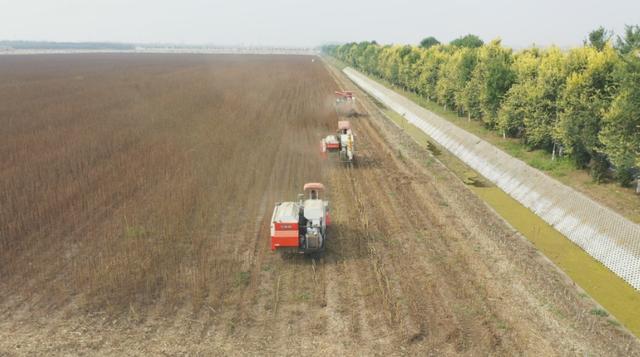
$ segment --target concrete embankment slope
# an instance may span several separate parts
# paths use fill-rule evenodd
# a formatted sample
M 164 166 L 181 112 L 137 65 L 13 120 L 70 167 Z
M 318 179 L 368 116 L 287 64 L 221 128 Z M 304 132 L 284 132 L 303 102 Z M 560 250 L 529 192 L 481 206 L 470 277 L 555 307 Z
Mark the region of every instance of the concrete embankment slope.
M 531 210 L 600 262 L 635 288 L 640 291 L 640 226 L 592 200 L 583 194 L 559 182 L 521 161 L 509 155 L 485 141 L 471 134 L 351 68 L 345 68 L 344 72 L 351 80 L 389 108 L 401 114 L 409 121 L 463 161 L 495 184 L 512 197 Z

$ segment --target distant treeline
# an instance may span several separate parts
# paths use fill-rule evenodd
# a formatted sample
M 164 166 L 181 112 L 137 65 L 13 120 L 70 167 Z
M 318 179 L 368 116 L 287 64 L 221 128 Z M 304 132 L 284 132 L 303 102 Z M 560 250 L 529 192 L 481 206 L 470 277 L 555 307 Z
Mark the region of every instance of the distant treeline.
M 103 42 L 57 42 L 35 41 L 0 41 L 0 48 L 16 49 L 21 50 L 131 50 L 135 49 L 135 46 L 131 44 Z
M 506 136 L 520 138 L 527 147 L 570 156 L 579 168 L 590 168 L 594 180 L 601 181 L 613 169 L 615 177 L 622 185 L 630 185 L 640 166 L 640 26 L 627 26 L 625 34 L 613 42 L 611 33 L 601 28 L 591 33 L 583 46 L 566 51 L 556 47 L 527 49 L 515 52 L 511 49 L 502 46 L 499 39 L 486 44 L 476 36 L 468 35 L 443 45 L 433 37 L 424 39 L 420 46 L 404 45 L 379 45 L 375 41 L 324 46 L 325 52 L 371 75 L 382 78 L 395 85 L 424 97 L 473 120 L 481 120 L 485 126 Z

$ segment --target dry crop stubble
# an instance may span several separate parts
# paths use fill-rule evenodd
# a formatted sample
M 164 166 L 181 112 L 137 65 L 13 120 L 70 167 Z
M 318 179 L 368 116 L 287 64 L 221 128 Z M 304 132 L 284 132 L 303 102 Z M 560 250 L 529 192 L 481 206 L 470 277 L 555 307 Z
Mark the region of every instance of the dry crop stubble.
M 267 214 L 265 205 L 277 197 L 291 197 L 305 179 L 319 179 L 318 165 L 306 159 L 315 151 L 315 131 L 321 105 L 309 99 L 329 90 L 317 85 L 317 76 L 307 76 L 307 63 L 266 58 L 185 56 L 103 56 L 51 56 L 2 59 L 2 88 L 2 151 L 0 190 L 3 199 L 1 220 L 2 280 L 17 291 L 28 293 L 37 304 L 57 306 L 77 297 L 88 308 L 127 309 L 133 304 L 138 312 L 148 304 L 163 303 L 172 311 L 189 301 L 195 312 L 204 305 L 218 306 L 227 294 L 232 294 L 248 248 L 256 238 L 256 217 Z M 79 66 L 81 75 L 70 68 Z

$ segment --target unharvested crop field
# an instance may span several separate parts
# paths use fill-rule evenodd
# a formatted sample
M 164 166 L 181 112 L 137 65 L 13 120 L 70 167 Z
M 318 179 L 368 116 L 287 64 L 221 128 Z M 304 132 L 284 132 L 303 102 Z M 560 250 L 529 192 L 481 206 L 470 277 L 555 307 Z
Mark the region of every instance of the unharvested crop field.
M 639 342 L 602 313 L 590 299 L 496 215 L 441 164 L 383 117 L 359 90 L 361 117 L 352 120 L 357 137 L 357 162 L 351 169 L 319 155 L 319 139 L 335 129 L 338 117 L 332 105 L 334 89 L 352 88 L 341 74 L 306 56 L 102 55 L 0 56 L 0 354 L 241 354 L 465 355 L 640 355 Z M 292 199 L 307 180 L 327 184 L 333 223 L 326 253 L 322 257 L 280 256 L 269 251 L 268 223 L 274 202 Z

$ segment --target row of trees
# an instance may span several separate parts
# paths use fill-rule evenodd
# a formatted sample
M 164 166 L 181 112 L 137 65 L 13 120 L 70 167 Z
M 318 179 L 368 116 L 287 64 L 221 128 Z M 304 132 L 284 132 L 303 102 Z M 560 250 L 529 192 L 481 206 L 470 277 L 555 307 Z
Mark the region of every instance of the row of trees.
M 401 45 L 379 45 L 375 41 L 326 46 L 325 52 L 371 75 L 378 76 L 406 90 L 414 92 L 473 120 L 481 120 L 485 126 L 506 136 L 520 138 L 525 145 L 532 149 L 542 149 L 558 155 L 569 155 L 579 168 L 590 168 L 594 180 L 601 181 L 611 169 L 621 184 L 630 185 L 640 165 L 640 26 L 628 26 L 624 34 L 614 45 L 609 32 L 599 29 L 591 33 L 584 46 L 565 51 L 556 47 L 528 49 L 516 52 L 501 45 L 500 39 L 485 44 L 478 36 L 468 35 L 443 45 L 433 37 L 425 38 L 419 46 Z

